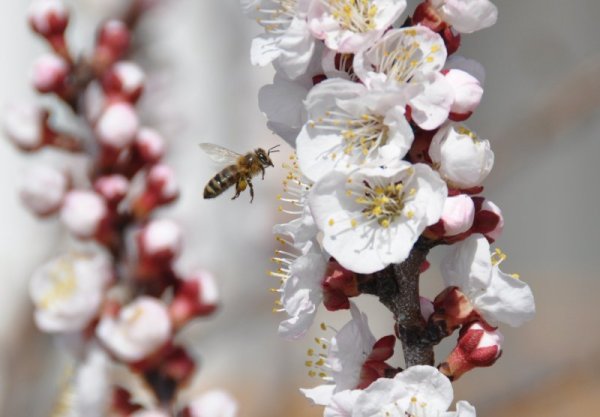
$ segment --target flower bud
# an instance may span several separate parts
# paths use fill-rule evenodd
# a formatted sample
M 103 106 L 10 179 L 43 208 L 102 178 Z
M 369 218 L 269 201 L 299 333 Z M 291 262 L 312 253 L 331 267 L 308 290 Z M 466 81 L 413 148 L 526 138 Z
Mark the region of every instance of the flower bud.
M 435 32 L 440 32 L 448 26 L 440 14 L 434 6 L 428 1 L 422 1 L 416 8 L 413 14 L 412 21 L 413 24 L 417 24 L 428 27 L 430 29 Z
M 97 179 L 94 184 L 94 188 L 106 201 L 109 205 L 114 207 L 120 203 L 124 199 L 128 192 L 129 188 L 129 180 L 123 176 L 118 174 L 114 174 L 112 175 L 104 176 Z
M 502 232 L 504 224 L 504 221 L 501 210 L 496 204 L 482 197 L 473 197 L 476 209 L 475 219 L 473 227 L 473 233 L 481 233 L 491 242 L 493 242 L 499 238 Z
M 176 327 L 180 327 L 195 317 L 211 314 L 217 307 L 219 300 L 219 292 L 213 275 L 207 271 L 199 270 L 185 279 L 180 281 L 172 302 L 169 307 L 169 311 L 172 321 Z
M 35 320 L 37 325 L 42 331 L 62 333 L 80 331 L 87 327 L 96 316 L 102 303 L 104 290 L 112 279 L 112 266 L 109 258 L 103 255 L 87 253 L 83 254 L 70 253 L 61 256 L 41 266 L 34 272 L 29 289 L 30 295 L 36 308 L 35 313 Z
M 473 306 L 466 295 L 461 292 L 457 287 L 446 287 L 434 300 L 434 314 L 429 318 L 437 323 L 437 327 L 441 327 L 445 330 L 446 334 L 450 334 L 460 326 L 477 316 Z
M 144 87 L 145 78 L 145 74 L 138 65 L 132 62 L 125 61 L 121 61 L 112 66 L 105 74 L 102 81 L 103 89 L 108 96 L 116 96 L 131 103 L 135 103 L 141 95 Z
M 155 130 L 148 128 L 140 128 L 134 142 L 135 149 L 144 162 L 149 163 L 156 163 L 163 157 L 166 149 L 166 143 L 162 136 Z
M 55 93 L 59 94 L 65 89 L 67 80 L 70 70 L 69 64 L 62 58 L 54 54 L 45 54 L 38 58 L 34 65 L 32 75 L 32 83 L 37 90 L 42 93 Z
M 47 38 L 63 34 L 69 22 L 69 13 L 62 0 L 36 0 L 29 6 L 28 17 L 29 23 L 34 31 Z
M 137 198 L 133 205 L 133 210 L 136 216 L 141 218 L 145 217 L 153 210 L 159 206 L 171 203 L 179 196 L 179 189 L 175 173 L 170 167 L 164 164 L 157 164 L 152 167 L 148 173 L 146 179 L 146 188 L 142 194 Z
M 494 25 L 497 19 L 497 9 L 495 5 L 488 0 L 427 0 L 429 4 L 433 6 L 442 19 L 450 25 L 457 31 L 461 33 L 471 33 Z
M 98 194 L 92 191 L 86 190 L 71 190 L 66 196 L 60 214 L 60 218 L 63 223 L 71 233 L 79 238 L 84 239 L 91 238 L 99 234 L 103 221 L 107 218 L 108 212 L 105 200 Z
M 19 149 L 26 151 L 32 151 L 40 149 L 46 143 L 48 112 L 45 110 L 35 105 L 21 104 L 23 105 L 11 105 L 6 111 L 4 121 L 4 129 L 7 136 Z
M 429 154 L 440 174 L 452 187 L 463 189 L 469 189 L 480 185 L 491 171 L 494 161 L 494 154 L 490 148 L 489 141 L 481 139 L 473 132 L 463 126 L 451 123 L 442 127 L 434 136 L 429 150 Z
M 344 268 L 336 261 L 332 259 L 328 264 L 326 273 L 321 285 L 323 290 L 324 304 L 329 311 L 336 311 L 342 309 L 350 309 L 349 297 L 354 297 L 359 295 L 357 279 L 355 273 Z
M 443 222 L 444 232 L 444 236 L 454 236 L 469 230 L 473 224 L 475 213 L 475 207 L 473 201 L 469 196 L 462 194 L 452 197 L 448 197 L 445 202 L 443 212 L 440 221 Z
M 478 80 L 467 72 L 457 69 L 444 70 L 445 77 L 451 86 L 454 92 L 454 100 L 450 109 L 450 120 L 459 121 L 465 120 L 469 117 L 479 104 L 483 94 L 483 90 Z
M 118 102 L 108 106 L 101 115 L 96 126 L 96 132 L 101 143 L 106 146 L 113 149 L 121 149 L 128 146 L 134 139 L 137 133 L 139 126 L 139 120 L 136 112 L 131 104 L 123 102 Z
M 224 391 L 220 390 L 212 390 L 206 392 L 192 400 L 188 406 L 184 409 L 183 414 L 184 417 L 236 417 L 238 412 L 238 405 L 231 395 Z
M 439 370 L 452 380 L 457 379 L 466 372 L 476 367 L 488 367 L 494 364 L 501 354 L 501 347 L 503 340 L 503 335 L 497 330 L 478 322 L 474 322 L 463 328 L 460 333 L 457 345 L 455 348 L 440 366 Z
M 61 206 L 69 184 L 67 176 L 64 172 L 47 166 L 38 165 L 31 169 L 24 177 L 20 192 L 20 196 L 25 206 L 34 213 L 40 216 L 46 216 L 55 213 Z
M 96 67 L 102 72 L 111 65 L 122 57 L 127 51 L 130 45 L 131 35 L 130 31 L 124 22 L 117 20 L 109 20 L 102 25 L 99 31 L 94 59 Z
M 130 363 L 137 362 L 147 358 L 162 348 L 170 341 L 172 327 L 167 308 L 163 302 L 155 298 L 146 296 L 140 296 L 128 305 L 121 309 L 116 317 L 103 316 L 96 330 L 96 335 L 106 348 L 120 360 Z
M 153 263 L 169 263 L 180 253 L 182 246 L 182 232 L 180 227 L 174 221 L 167 219 L 157 219 L 152 221 L 140 231 L 137 237 L 138 246 L 141 259 Z
M 187 352 L 183 347 L 175 347 L 170 350 L 168 354 L 161 359 L 158 371 L 161 375 L 175 382 L 180 387 L 188 382 L 193 375 L 196 369 L 196 362 Z

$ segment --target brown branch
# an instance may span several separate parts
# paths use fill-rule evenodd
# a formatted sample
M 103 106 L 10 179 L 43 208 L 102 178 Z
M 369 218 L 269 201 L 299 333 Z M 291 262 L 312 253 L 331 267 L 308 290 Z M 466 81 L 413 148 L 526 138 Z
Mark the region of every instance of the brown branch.
M 381 271 L 368 275 L 359 276 L 359 288 L 361 292 L 374 295 L 393 313 L 396 324 L 396 334 L 402 343 L 405 362 L 407 367 L 415 365 L 433 365 L 434 361 L 433 343 L 428 340 L 426 323 L 421 314 L 419 290 L 419 282 L 420 268 L 433 245 L 431 241 L 419 240 L 414 246 L 406 260 L 399 264 L 393 264 Z

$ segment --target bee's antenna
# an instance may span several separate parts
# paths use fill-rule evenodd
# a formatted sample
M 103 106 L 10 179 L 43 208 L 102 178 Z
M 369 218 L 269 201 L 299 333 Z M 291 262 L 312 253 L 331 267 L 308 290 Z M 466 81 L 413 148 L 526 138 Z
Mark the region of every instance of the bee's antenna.
M 272 153 L 276 153 L 280 151 L 281 150 L 277 149 L 280 145 L 279 143 L 278 145 L 276 145 L 268 149 L 268 155 L 270 155 Z

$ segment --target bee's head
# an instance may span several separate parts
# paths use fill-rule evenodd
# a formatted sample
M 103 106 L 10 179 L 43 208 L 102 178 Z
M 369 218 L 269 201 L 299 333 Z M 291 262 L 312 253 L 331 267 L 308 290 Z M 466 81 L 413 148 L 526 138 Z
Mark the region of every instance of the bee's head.
M 268 167 L 269 166 L 274 167 L 274 165 L 271 159 L 270 158 L 270 154 L 273 153 L 280 151 L 276 149 L 280 145 L 276 145 L 276 146 L 269 148 L 268 152 L 260 148 L 256 150 L 256 154 L 260 162 L 264 167 Z

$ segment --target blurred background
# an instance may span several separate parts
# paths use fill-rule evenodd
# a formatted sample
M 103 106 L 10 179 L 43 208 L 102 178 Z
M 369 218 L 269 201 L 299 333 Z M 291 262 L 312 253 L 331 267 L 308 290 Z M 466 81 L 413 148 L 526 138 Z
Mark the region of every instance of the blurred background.
M 518 329 L 501 328 L 506 337 L 503 356 L 493 368 L 472 371 L 455 384 L 455 399 L 466 399 L 476 406 L 479 417 L 597 415 L 600 404 L 600 323 L 594 310 L 600 290 L 600 221 L 598 217 L 600 169 L 600 33 L 600 1 L 523 0 L 518 2 L 498 1 L 499 21 L 494 27 L 464 38 L 460 54 L 480 61 L 487 70 L 484 100 L 469 124 L 481 136 L 491 140 L 497 163 L 486 183 L 485 195 L 502 208 L 506 222 L 504 233 L 497 243 L 509 256 L 502 269 L 517 273 L 532 286 L 538 307 L 535 320 Z M 251 206 L 246 195 L 233 202 L 226 198 L 203 201 L 201 189 L 217 169 L 198 149 L 197 142 L 216 142 L 239 152 L 283 142 L 269 132 L 257 104 L 258 88 L 272 81 L 273 69 L 252 67 L 249 62 L 250 41 L 259 31 L 258 25 L 241 15 L 238 0 L 171 0 L 148 16 L 140 28 L 147 37 L 146 64 L 150 66 L 151 83 L 143 102 L 146 123 L 158 129 L 169 139 L 169 158 L 182 184 L 182 200 L 164 212 L 185 226 L 185 250 L 179 264 L 181 271 L 204 265 L 218 276 L 224 304 L 219 314 L 193 325 L 184 334 L 201 360 L 200 373 L 189 394 L 212 387 L 225 387 L 240 400 L 240 416 L 320 416 L 323 409 L 309 406 L 297 389 L 318 384 L 304 369 L 305 353 L 313 342 L 311 335 L 296 343 L 285 342 L 275 335 L 280 316 L 270 313 L 274 297 L 267 289 L 278 284 L 266 275 L 274 244 L 270 227 L 279 220 L 276 199 L 284 172 L 280 169 L 269 169 L 265 181 L 256 183 L 257 198 Z M 56 220 L 39 221 L 21 207 L 17 193 L 21 175 L 35 161 L 58 159 L 53 153 L 23 157 L 4 139 L 0 143 L 0 263 L 2 270 L 0 297 L 0 415 L 7 417 L 46 417 L 50 413 L 65 360 L 61 347 L 35 329 L 27 288 L 32 270 L 68 244 Z M 29 31 L 24 19 L 29 0 L 13 0 L 0 5 L 0 105 L 34 99 L 27 71 L 46 46 Z M 81 48 L 91 45 L 94 23 L 118 8 L 121 0 L 71 0 L 75 21 L 68 35 Z M 376 337 L 391 333 L 392 317 L 366 295 L 358 301 L 367 312 Z M 432 267 L 423 278 L 423 292 L 432 297 L 442 288 L 437 265 L 444 251 L 438 247 L 431 256 Z M 346 312 L 322 314 L 318 319 L 339 328 L 350 318 Z M 439 360 L 451 349 L 451 342 L 438 348 Z M 281 163 L 289 150 L 277 155 Z

